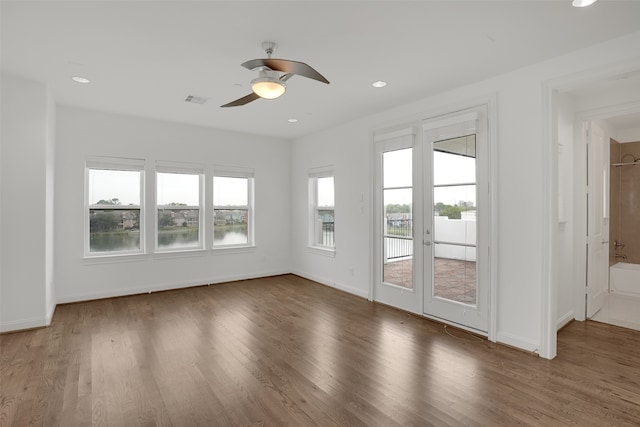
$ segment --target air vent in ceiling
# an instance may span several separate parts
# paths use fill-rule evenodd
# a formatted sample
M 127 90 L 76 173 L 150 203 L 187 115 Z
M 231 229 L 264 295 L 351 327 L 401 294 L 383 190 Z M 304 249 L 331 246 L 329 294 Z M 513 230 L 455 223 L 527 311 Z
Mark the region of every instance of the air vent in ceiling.
M 190 95 L 189 95 L 185 98 L 185 102 L 187 102 L 197 104 L 205 104 L 208 100 L 208 98 Z

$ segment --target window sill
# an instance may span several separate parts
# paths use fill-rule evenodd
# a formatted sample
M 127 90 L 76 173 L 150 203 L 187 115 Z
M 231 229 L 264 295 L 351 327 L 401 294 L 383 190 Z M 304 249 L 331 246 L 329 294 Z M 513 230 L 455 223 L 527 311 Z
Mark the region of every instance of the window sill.
M 335 257 L 336 253 L 335 248 L 331 248 L 315 246 L 307 246 L 307 250 L 308 252 L 328 257 Z
M 82 260 L 83 264 L 88 265 L 105 264 L 112 263 L 133 262 L 137 262 L 145 260 L 148 258 L 148 254 L 144 253 L 131 253 L 129 254 L 113 254 L 97 255 L 85 256 Z
M 215 247 L 210 250 L 213 255 L 222 255 L 238 253 L 247 253 L 256 251 L 256 246 L 250 246 L 225 246 Z
M 154 259 L 160 259 L 181 258 L 188 257 L 203 256 L 207 255 L 208 251 L 201 248 L 191 248 L 193 249 L 188 249 L 168 251 L 159 251 L 152 254 Z

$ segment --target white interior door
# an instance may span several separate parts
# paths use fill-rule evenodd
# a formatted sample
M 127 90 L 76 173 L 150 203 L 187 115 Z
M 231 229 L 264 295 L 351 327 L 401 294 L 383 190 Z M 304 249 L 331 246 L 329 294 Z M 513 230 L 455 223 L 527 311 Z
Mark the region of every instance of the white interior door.
M 587 144 L 587 294 L 586 317 L 590 318 L 602 308 L 604 298 L 608 291 L 608 240 L 609 230 L 608 210 L 609 156 L 609 145 L 606 140 L 604 130 L 594 122 L 585 123 L 585 128 Z
M 424 192 L 423 204 L 424 226 L 422 237 L 424 274 L 424 309 L 425 315 L 482 332 L 488 332 L 489 306 L 489 255 L 490 225 L 488 169 L 487 113 L 484 107 L 424 122 L 423 150 Z

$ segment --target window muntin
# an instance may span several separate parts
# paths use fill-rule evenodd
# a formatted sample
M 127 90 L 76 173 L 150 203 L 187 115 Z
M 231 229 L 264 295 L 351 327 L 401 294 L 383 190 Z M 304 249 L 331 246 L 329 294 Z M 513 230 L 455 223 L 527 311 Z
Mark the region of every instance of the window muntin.
M 253 246 L 252 190 L 253 178 L 246 176 L 214 176 L 213 183 L 214 221 L 213 227 L 214 231 L 214 247 Z
M 143 175 L 142 170 L 132 170 L 109 168 L 88 165 L 86 177 L 87 181 L 87 203 L 86 254 L 90 256 L 136 253 L 143 252 L 144 248 L 142 234 L 143 219 L 141 203 L 143 191 Z
M 175 251 L 202 248 L 201 217 L 201 173 L 156 172 L 157 232 L 157 250 L 162 251 Z
M 334 177 L 331 172 L 327 171 L 316 176 L 312 171 L 309 178 L 310 209 L 310 245 L 316 247 L 333 250 L 335 247 L 335 210 Z

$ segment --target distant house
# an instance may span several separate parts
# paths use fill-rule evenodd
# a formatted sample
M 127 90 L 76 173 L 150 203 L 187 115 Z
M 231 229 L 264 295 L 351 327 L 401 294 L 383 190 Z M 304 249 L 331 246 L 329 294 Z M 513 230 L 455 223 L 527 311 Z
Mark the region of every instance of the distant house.
M 412 221 L 412 213 L 390 213 L 386 215 L 387 219 L 387 225 L 395 227 L 402 227 L 409 226 Z

